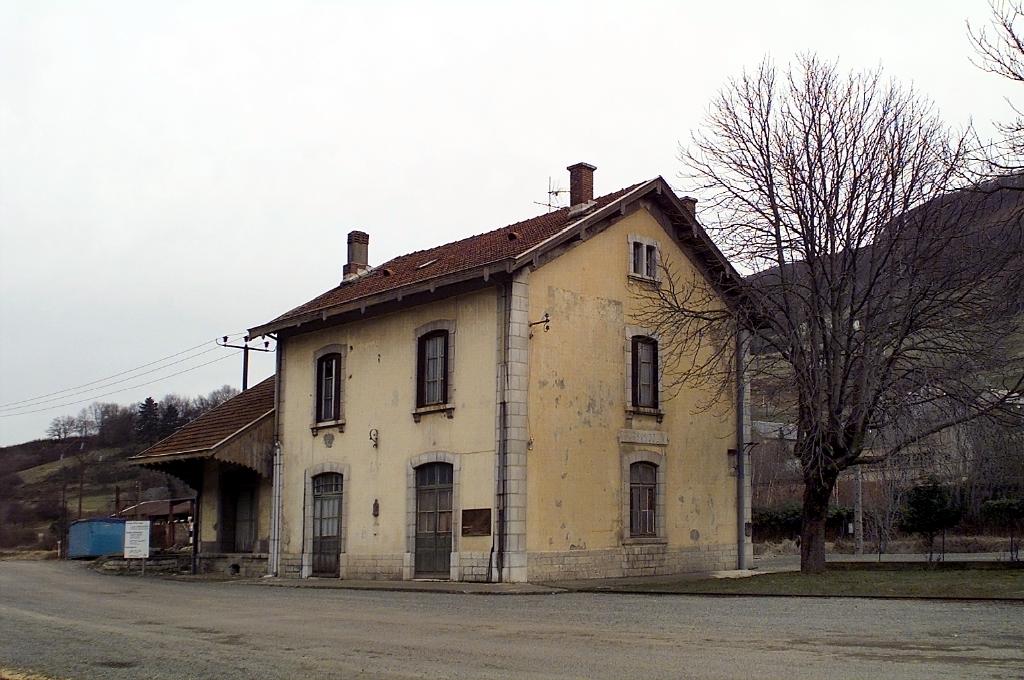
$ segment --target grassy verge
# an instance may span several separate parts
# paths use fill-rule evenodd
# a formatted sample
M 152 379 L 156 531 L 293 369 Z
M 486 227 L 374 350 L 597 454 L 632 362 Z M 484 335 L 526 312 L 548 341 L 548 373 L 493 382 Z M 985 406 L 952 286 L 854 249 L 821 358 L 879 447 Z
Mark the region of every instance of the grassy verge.
M 701 594 L 832 596 L 865 597 L 997 598 L 1024 599 L 1024 569 L 963 569 L 959 570 L 860 571 L 850 570 L 830 571 L 820 575 L 805 575 L 795 572 L 767 574 L 744 578 L 689 580 L 676 580 L 665 578 L 644 582 L 621 582 L 606 587 L 596 586 L 593 590 L 614 590 L 619 592 Z

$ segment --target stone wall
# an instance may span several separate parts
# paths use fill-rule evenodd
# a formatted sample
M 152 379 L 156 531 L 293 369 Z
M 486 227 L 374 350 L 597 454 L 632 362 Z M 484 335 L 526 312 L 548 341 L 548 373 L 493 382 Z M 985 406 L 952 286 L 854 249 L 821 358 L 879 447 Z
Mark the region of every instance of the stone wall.
M 677 548 L 662 544 L 634 544 L 610 549 L 555 552 L 530 552 L 528 560 L 530 582 L 538 582 L 571 579 L 605 578 L 639 576 L 652 576 L 736 569 L 736 545 L 714 545 L 695 548 Z
M 145 560 L 145 570 L 147 574 L 187 574 L 191 572 L 191 555 L 185 554 L 175 555 L 155 555 Z M 106 573 L 131 574 L 139 574 L 142 570 L 142 560 L 135 559 L 129 560 L 117 556 L 100 558 L 94 561 L 93 568 Z
M 199 573 L 210 574 L 235 575 L 247 578 L 258 578 L 266 575 L 268 555 L 264 553 L 247 553 L 243 554 L 229 553 L 199 553 Z
M 343 568 L 343 578 L 359 580 L 401 580 L 403 575 L 404 553 L 393 553 L 391 554 L 370 554 L 358 555 L 348 554 L 342 556 Z
M 457 553 L 457 557 L 458 571 L 452 575 L 458 580 L 469 582 L 488 582 L 488 572 L 489 566 L 493 572 L 490 580 L 495 581 L 497 577 L 495 566 L 489 552 L 463 552 Z
M 302 567 L 302 557 L 301 553 L 284 553 L 280 554 L 279 576 L 289 578 L 297 578 L 301 577 Z

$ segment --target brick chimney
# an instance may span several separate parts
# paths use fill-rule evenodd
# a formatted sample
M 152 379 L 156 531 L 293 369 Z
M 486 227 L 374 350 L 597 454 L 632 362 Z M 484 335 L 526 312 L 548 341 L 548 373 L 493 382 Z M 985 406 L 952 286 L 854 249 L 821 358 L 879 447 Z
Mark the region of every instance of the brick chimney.
M 689 196 L 683 196 L 679 198 L 684 205 L 690 217 L 696 218 L 696 209 L 697 199 L 693 197 Z
M 349 280 L 364 272 L 368 269 L 368 251 L 369 235 L 361 231 L 352 231 L 348 233 L 347 242 L 347 250 L 348 258 L 343 270 L 343 280 Z
M 586 205 L 593 200 L 593 175 L 596 167 L 587 163 L 581 162 L 567 167 L 570 173 L 570 206 L 574 207 Z

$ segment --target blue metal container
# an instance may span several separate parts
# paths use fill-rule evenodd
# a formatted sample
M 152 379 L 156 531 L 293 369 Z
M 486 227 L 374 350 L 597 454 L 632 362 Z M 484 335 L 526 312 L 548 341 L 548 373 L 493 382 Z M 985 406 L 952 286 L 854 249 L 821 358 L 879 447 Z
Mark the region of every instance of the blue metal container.
M 70 525 L 69 530 L 67 558 L 86 558 L 117 554 L 123 554 L 124 542 L 125 520 L 121 518 L 111 518 L 92 518 L 75 521 Z

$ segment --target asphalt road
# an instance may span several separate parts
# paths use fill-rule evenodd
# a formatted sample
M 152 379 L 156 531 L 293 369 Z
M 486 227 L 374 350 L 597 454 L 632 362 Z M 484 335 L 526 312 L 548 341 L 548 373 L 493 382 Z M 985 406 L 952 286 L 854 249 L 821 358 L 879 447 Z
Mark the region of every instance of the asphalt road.
M 52 562 L 0 562 L 0 669 L 20 669 L 66 678 L 671 678 L 845 679 L 886 678 L 1024 678 L 1024 605 L 845 599 L 731 598 L 581 594 L 494 596 L 267 587 L 237 583 L 184 582 L 91 573 L 83 565 Z

